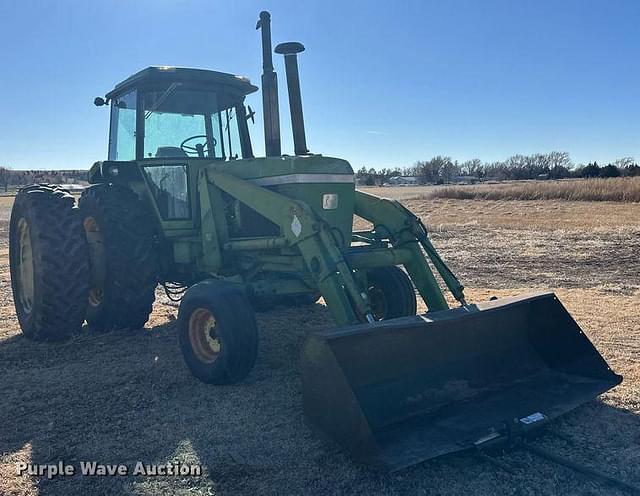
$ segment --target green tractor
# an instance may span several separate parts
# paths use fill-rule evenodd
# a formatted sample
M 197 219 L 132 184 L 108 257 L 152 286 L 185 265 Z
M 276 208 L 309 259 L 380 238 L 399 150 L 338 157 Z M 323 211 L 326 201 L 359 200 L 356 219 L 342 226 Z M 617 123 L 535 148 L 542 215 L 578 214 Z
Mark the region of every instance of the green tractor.
M 612 371 L 552 292 L 472 304 L 465 301 L 462 285 L 436 252 L 420 219 L 397 202 L 355 190 L 353 169 L 347 161 L 308 152 L 306 143 L 296 55 L 305 49 L 300 43 L 282 43 L 274 51 L 284 55 L 295 155 L 281 153 L 276 74 L 273 69 L 269 13 L 262 12 L 256 29 L 261 29 L 263 56 L 262 91 L 266 157 L 254 157 L 248 123 L 255 113 L 244 102 L 246 96 L 258 90 L 246 78 L 208 70 L 151 66 L 131 76 L 94 103 L 111 109 L 108 159 L 90 167 L 89 184 L 78 201 L 59 186 L 35 185 L 22 189 L 15 198 L 10 227 L 11 278 L 17 316 L 24 335 L 35 340 L 59 340 L 78 332 L 84 323 L 99 331 L 142 328 L 148 320 L 158 283 L 180 304 L 177 326 L 181 351 L 192 374 L 208 384 L 238 383 L 249 374 L 258 355 L 258 332 L 254 310 L 280 303 L 295 305 L 312 304 L 322 297 L 338 327 L 308 336 L 301 359 L 305 419 L 362 461 L 395 470 L 440 455 L 511 437 L 514 430 L 525 433 L 610 389 L 622 380 Z M 368 220 L 372 229 L 353 231 L 354 215 Z M 436 275 L 459 304 L 450 310 Z M 429 312 L 416 316 L 416 292 L 424 300 Z

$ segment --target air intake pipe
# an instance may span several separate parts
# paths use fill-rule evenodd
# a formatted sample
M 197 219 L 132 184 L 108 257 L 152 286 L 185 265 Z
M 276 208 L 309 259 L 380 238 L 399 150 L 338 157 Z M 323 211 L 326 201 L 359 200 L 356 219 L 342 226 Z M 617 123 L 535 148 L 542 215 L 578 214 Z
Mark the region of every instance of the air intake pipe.
M 295 42 L 288 42 L 277 45 L 275 49 L 276 53 L 284 55 L 291 118 L 295 155 L 304 155 L 309 153 L 306 142 L 299 76 L 297 58 L 297 54 L 301 52 L 305 49 L 301 43 Z
M 271 18 L 270 13 L 266 11 L 261 11 L 259 20 L 256 25 L 256 29 L 261 29 L 263 61 L 263 73 L 261 79 L 262 87 L 264 127 L 265 145 L 265 156 L 281 156 L 281 150 L 277 78 L 273 66 L 271 48 Z

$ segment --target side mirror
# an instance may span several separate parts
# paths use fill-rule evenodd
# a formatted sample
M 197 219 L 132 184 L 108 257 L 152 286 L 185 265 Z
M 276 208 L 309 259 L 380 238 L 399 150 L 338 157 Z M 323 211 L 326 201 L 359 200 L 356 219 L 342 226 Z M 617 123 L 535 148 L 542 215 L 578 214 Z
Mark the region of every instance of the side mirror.
M 104 98 L 100 97 L 96 97 L 94 100 L 94 105 L 98 107 L 100 107 L 106 105 L 107 103 Z

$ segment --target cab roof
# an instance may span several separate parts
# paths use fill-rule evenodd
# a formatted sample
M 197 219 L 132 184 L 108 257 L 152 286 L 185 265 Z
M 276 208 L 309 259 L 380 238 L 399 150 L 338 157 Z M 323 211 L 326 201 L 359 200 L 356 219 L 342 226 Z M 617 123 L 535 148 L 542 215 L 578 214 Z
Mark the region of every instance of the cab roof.
M 226 73 L 203 69 L 183 68 L 168 66 L 150 66 L 134 74 L 117 85 L 111 92 L 107 93 L 106 98 L 111 99 L 126 93 L 134 89 L 152 91 L 161 86 L 177 82 L 182 83 L 191 87 L 205 89 L 212 86 L 222 87 L 227 91 L 244 96 L 259 90 L 256 86 L 252 85 L 248 78 Z

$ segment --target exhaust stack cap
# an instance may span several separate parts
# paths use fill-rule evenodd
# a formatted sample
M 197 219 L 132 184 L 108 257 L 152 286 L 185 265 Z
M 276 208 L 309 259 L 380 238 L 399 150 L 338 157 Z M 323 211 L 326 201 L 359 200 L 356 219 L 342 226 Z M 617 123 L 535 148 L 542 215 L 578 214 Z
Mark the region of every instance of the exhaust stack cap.
M 284 55 L 285 67 L 287 81 L 294 146 L 295 155 L 305 155 L 309 154 L 306 141 L 299 76 L 297 58 L 297 54 L 305 50 L 303 44 L 298 42 L 287 42 L 279 44 L 275 48 L 275 52 L 279 54 Z
M 293 55 L 302 52 L 306 49 L 303 44 L 298 42 L 284 42 L 286 43 L 281 43 L 276 46 L 274 51 L 279 54 L 286 55 Z

